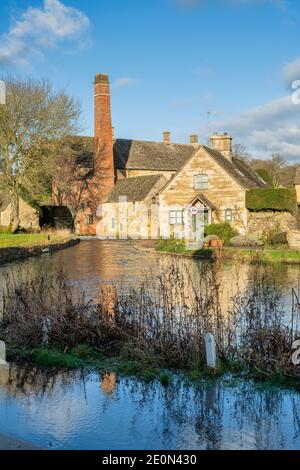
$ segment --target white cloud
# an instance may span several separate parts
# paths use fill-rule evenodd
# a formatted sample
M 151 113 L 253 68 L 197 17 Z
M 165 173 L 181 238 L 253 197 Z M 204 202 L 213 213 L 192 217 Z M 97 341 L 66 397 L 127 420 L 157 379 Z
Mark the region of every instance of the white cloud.
M 293 61 L 289 63 L 286 64 L 283 69 L 283 78 L 289 82 L 293 82 L 295 80 L 299 80 L 300 78 L 300 56 Z
M 138 79 L 130 77 L 120 77 L 113 82 L 112 87 L 115 88 L 121 88 L 125 87 L 138 85 L 140 81 Z
M 91 26 L 90 20 L 84 13 L 77 9 L 72 7 L 68 7 L 58 0 L 44 0 L 43 8 L 36 8 L 30 7 L 22 14 L 20 19 L 14 22 L 9 31 L 1 36 L 0 41 L 0 65 L 27 66 L 35 59 L 42 59 L 46 50 L 55 48 L 61 43 L 68 41 L 75 43 L 77 48 L 81 48 L 86 45 Z
M 280 153 L 287 159 L 291 161 L 300 161 L 300 129 L 299 118 L 300 106 L 292 103 L 291 96 L 286 96 L 279 99 L 254 108 L 248 112 L 243 113 L 229 117 L 220 121 L 211 123 L 209 127 L 209 132 L 218 131 L 227 131 L 231 133 L 236 143 L 238 142 L 247 146 L 250 152 L 258 156 L 268 157 L 275 153 Z

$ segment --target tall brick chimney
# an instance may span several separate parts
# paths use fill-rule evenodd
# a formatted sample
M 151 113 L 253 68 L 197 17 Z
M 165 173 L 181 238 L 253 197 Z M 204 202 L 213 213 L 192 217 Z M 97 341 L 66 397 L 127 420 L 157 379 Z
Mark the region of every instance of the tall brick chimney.
M 95 172 L 95 179 L 101 178 L 101 188 L 99 188 L 104 197 L 114 188 L 114 169 L 113 146 L 113 132 L 111 115 L 110 92 L 110 87 L 109 76 L 106 74 L 97 74 L 95 78 L 94 87 L 94 132 L 95 148 L 94 152 Z

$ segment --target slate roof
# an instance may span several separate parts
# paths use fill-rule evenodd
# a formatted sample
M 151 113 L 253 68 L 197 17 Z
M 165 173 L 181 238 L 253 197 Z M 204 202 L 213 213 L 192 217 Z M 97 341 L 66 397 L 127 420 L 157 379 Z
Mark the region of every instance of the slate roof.
M 239 183 L 240 183 L 242 187 L 246 189 L 267 188 L 268 186 L 250 167 L 250 166 L 243 161 L 235 157 L 230 161 L 219 152 L 204 146 L 205 149 L 216 162 L 234 179 Z
M 9 205 L 11 201 L 11 197 L 7 192 L 1 191 L 0 192 L 0 212 L 1 212 L 5 211 L 8 206 Z
M 192 205 L 198 200 L 211 209 L 214 210 L 216 209 L 216 206 L 202 193 L 198 193 L 198 195 L 191 200 L 190 205 L 192 204 Z
M 295 178 L 294 183 L 296 185 L 300 185 L 300 166 L 298 166 L 296 170 Z
M 114 165 L 116 169 L 143 169 L 161 171 L 171 171 L 175 172 L 179 171 L 198 149 L 194 145 L 186 144 L 178 144 L 135 140 L 123 139 L 117 139 L 114 144 Z M 235 157 L 230 161 L 219 152 L 208 147 L 203 146 L 212 158 L 234 179 L 245 189 L 265 188 L 269 186 L 243 161 Z M 79 166 L 92 169 L 94 160 L 93 160 L 94 138 L 79 136 L 73 138 L 74 149 L 78 154 L 78 162 Z M 299 182 L 300 180 L 300 169 L 299 171 Z M 89 173 L 89 178 L 93 175 Z
M 156 142 L 122 139 L 116 139 L 114 146 L 114 156 L 115 168 L 120 169 L 143 169 L 165 171 L 178 171 L 192 155 L 195 151 L 195 147 L 193 145 L 181 144 L 166 144 L 162 142 Z
M 114 203 L 119 202 L 119 197 L 126 196 L 128 202 L 135 202 L 144 200 L 162 176 L 161 174 L 156 175 L 133 177 L 122 179 L 117 181 L 113 191 L 107 197 L 104 202 L 109 203 Z

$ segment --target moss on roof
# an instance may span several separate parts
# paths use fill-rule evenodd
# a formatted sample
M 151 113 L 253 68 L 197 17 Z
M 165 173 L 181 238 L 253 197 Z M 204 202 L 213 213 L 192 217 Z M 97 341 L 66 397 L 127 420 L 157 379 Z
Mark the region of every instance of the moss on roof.
M 267 188 L 267 184 L 243 161 L 235 157 L 233 157 L 231 161 L 225 157 L 219 152 L 211 149 L 207 147 L 204 147 L 213 159 L 234 179 L 243 187 L 246 189 L 263 188 Z

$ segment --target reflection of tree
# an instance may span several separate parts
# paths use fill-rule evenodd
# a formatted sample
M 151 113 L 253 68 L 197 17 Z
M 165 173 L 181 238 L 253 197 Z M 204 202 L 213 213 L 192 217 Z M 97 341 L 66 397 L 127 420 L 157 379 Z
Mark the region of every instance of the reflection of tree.
M 95 426 L 99 419 L 99 412 L 107 435 L 110 431 L 110 421 L 115 412 L 114 406 L 121 406 L 125 414 L 129 412 L 130 422 L 125 422 L 126 430 L 129 429 L 132 443 L 145 442 L 146 438 L 155 438 L 162 449 L 199 449 L 246 448 L 269 449 L 291 448 L 297 444 L 300 434 L 300 396 L 296 393 L 274 388 L 260 389 L 248 382 L 238 382 L 229 387 L 227 378 L 215 381 L 201 381 L 194 385 L 189 384 L 182 375 L 172 374 L 172 386 L 164 387 L 157 381 L 148 383 L 132 378 L 117 378 L 114 373 L 93 374 L 88 372 L 39 368 L 25 365 L 20 368 L 12 364 L 6 372 L 0 369 L 0 391 L 8 397 L 20 400 L 28 406 L 34 401 L 39 403 L 42 398 L 47 404 L 47 408 L 51 410 L 58 399 L 62 401 L 69 396 L 77 399 L 70 401 L 69 413 L 76 415 L 74 407 L 80 408 L 83 401 L 87 416 L 95 415 Z M 76 438 L 80 440 L 80 433 L 86 431 L 82 422 Z M 94 410 L 94 397 L 102 405 Z M 88 387 L 97 380 L 101 387 Z M 118 441 L 118 436 L 111 434 L 112 443 Z M 89 422 L 89 429 L 92 430 L 93 423 Z

